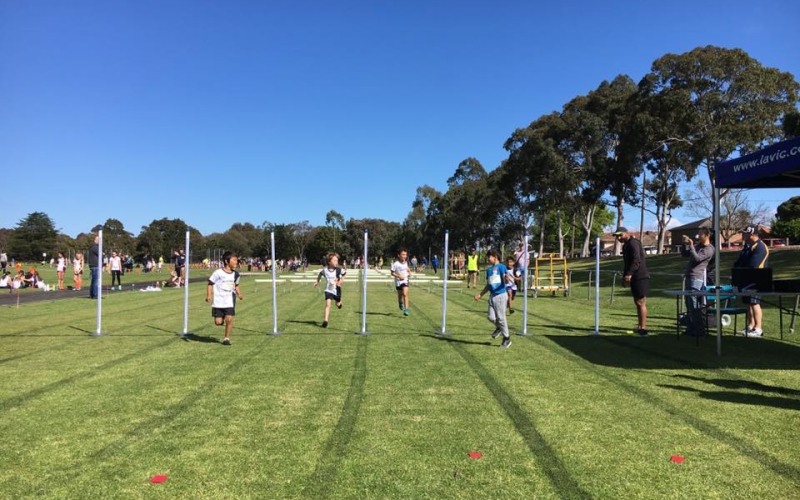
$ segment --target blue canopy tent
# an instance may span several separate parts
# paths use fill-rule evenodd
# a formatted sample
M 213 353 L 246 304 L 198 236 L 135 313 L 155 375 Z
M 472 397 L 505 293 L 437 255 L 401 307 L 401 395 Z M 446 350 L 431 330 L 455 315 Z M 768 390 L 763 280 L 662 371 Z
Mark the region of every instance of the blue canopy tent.
M 800 136 L 792 139 L 775 144 L 751 154 L 719 163 L 716 167 L 716 185 L 714 191 L 714 226 L 715 234 L 719 235 L 720 191 L 727 188 L 781 188 L 800 187 Z M 722 328 L 719 316 L 717 322 L 717 354 L 721 356 L 721 344 Z M 720 238 L 716 237 L 716 262 L 720 263 Z M 716 283 L 720 283 L 720 266 L 716 265 Z M 719 299 L 719 290 L 717 290 L 717 299 Z M 720 316 L 719 307 L 716 314 Z

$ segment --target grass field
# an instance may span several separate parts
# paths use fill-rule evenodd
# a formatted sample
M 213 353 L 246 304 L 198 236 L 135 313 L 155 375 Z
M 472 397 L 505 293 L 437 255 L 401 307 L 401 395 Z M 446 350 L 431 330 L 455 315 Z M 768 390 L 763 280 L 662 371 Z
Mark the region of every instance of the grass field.
M 0 498 L 146 498 L 229 499 L 264 498 L 475 499 L 601 498 L 616 499 L 800 498 L 800 343 L 797 332 L 779 339 L 777 311 L 766 309 L 764 340 L 725 336 L 722 357 L 715 356 L 715 339 L 675 340 L 675 301 L 656 290 L 679 286 L 680 257 L 660 256 L 647 259 L 655 275 L 650 306 L 651 337 L 626 335 L 635 324 L 635 311 L 627 290 L 619 290 L 610 304 L 611 273 L 601 275 L 601 336 L 594 337 L 594 306 L 584 282 L 592 262 L 576 263 L 571 296 L 541 296 L 528 300 L 529 337 L 514 335 L 510 350 L 499 349 L 485 318 L 486 305 L 458 286 L 448 290 L 447 338 L 440 335 L 442 291 L 424 286 L 411 287 L 411 316 L 403 317 L 388 284 L 369 285 L 366 336 L 356 335 L 361 325 L 360 286 L 352 274 L 344 288 L 344 309 L 332 311 L 329 329 L 320 328 L 324 299 L 309 285 L 282 285 L 278 290 L 279 336 L 272 336 L 272 288 L 243 277 L 244 301 L 238 303 L 231 347 L 219 345 L 223 331 L 212 324 L 203 285 L 190 286 L 190 341 L 176 337 L 183 324 L 183 291 L 111 293 L 103 303 L 103 338 L 88 337 L 95 327 L 96 302 L 86 299 L 57 300 L 0 309 L 0 430 Z M 797 250 L 774 253 L 777 275 L 800 277 Z M 521 330 L 522 312 L 509 316 L 513 333 Z M 605 271 L 621 268 L 618 258 L 603 261 Z M 164 484 L 149 483 L 157 473 L 170 476 Z

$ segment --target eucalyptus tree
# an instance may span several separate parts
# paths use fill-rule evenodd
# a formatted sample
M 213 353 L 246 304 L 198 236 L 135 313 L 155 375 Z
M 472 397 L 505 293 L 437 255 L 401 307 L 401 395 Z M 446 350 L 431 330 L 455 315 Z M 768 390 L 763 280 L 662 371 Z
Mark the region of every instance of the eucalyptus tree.
M 792 74 L 764 66 L 741 49 L 734 49 L 706 46 L 681 54 L 667 54 L 656 60 L 640 85 L 640 89 L 650 95 L 669 96 L 665 101 L 682 112 L 672 115 L 678 120 L 659 141 L 681 147 L 696 167 L 706 167 L 710 185 L 715 186 L 715 165 L 736 152 L 743 154 L 756 150 L 783 137 L 780 120 L 788 114 L 796 113 L 799 85 Z
M 449 229 L 451 248 L 470 246 L 484 239 L 491 234 L 491 229 L 495 222 L 497 215 L 490 210 L 492 194 L 489 188 L 487 172 L 478 160 L 470 157 L 461 161 L 453 174 L 447 181 L 448 189 L 438 201 L 436 214 L 443 229 Z

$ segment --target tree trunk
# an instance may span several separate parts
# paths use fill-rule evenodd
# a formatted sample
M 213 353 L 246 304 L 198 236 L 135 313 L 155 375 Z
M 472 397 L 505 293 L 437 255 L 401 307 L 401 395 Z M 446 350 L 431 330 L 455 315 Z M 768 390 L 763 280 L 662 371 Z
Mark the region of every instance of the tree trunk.
M 564 256 L 564 236 L 562 224 L 563 220 L 563 216 L 561 210 L 557 210 L 557 220 L 558 232 L 559 252 L 559 256 L 563 258 Z
M 624 197 L 621 196 L 616 199 L 617 221 L 617 227 L 622 227 L 624 222 Z M 621 244 L 619 241 L 615 241 L 614 246 L 614 255 L 618 257 L 621 253 Z
M 541 215 L 540 221 L 539 244 L 538 254 L 539 256 L 543 255 L 544 248 L 545 232 L 546 213 L 544 210 Z
M 581 254 L 582 257 L 589 257 L 590 252 L 589 249 L 592 234 L 591 233 L 593 222 L 593 217 L 596 210 L 596 205 L 586 207 L 586 212 L 583 218 L 582 224 L 584 229 L 585 234 L 584 241 Z

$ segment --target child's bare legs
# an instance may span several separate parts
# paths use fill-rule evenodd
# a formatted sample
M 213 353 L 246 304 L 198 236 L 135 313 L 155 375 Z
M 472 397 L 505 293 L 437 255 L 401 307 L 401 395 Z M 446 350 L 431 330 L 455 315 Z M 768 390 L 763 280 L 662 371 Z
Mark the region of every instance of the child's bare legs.
M 507 290 L 508 300 L 508 309 L 511 313 L 512 312 L 514 311 L 513 307 L 513 303 L 514 297 L 513 290 Z
M 225 329 L 225 338 L 229 338 L 232 331 L 233 322 L 235 317 L 228 315 L 227 314 L 224 318 L 220 317 L 216 317 L 214 318 L 216 326 L 222 326 L 224 321 Z
M 404 304 L 404 307 L 407 311 L 409 308 L 409 288 L 407 287 L 403 287 L 401 291 L 403 304 Z
M 324 323 L 328 324 L 327 323 L 329 319 L 329 315 L 331 307 L 332 300 L 330 299 L 326 299 L 325 303 L 324 316 Z

